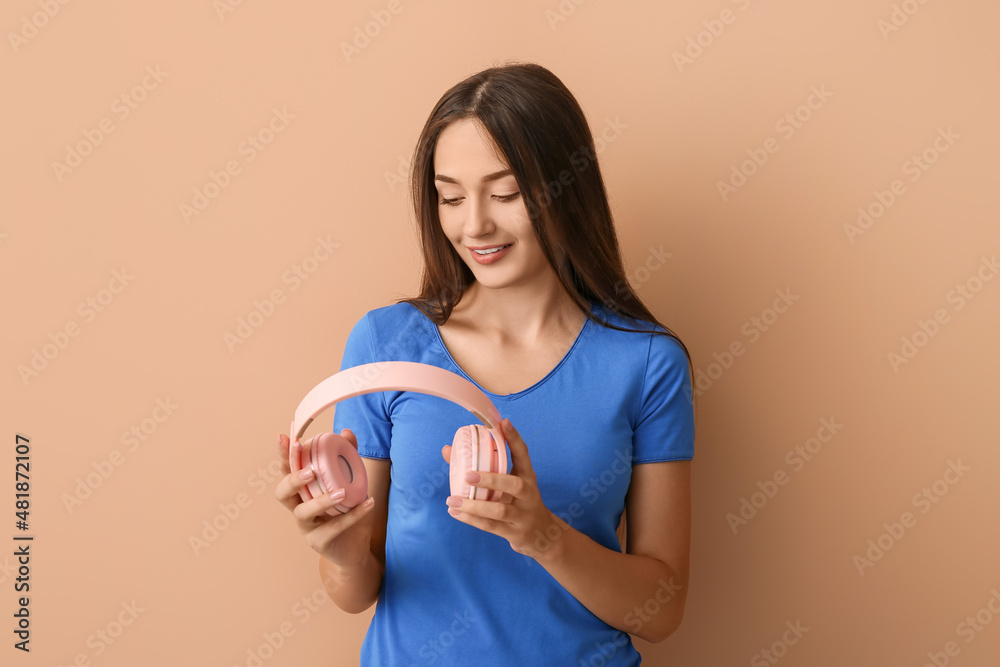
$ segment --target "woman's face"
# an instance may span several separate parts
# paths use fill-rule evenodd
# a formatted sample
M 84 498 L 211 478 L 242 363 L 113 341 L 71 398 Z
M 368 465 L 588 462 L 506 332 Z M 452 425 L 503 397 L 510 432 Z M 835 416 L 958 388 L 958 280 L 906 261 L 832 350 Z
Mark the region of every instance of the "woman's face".
M 495 288 L 532 282 L 551 269 L 538 243 L 513 173 L 493 154 L 486 130 L 475 120 L 464 119 L 452 123 L 443 130 L 438 139 L 434 159 L 435 186 L 437 190 L 438 212 L 444 234 L 483 287 Z M 479 255 L 471 248 L 486 249 L 509 245 L 495 254 Z

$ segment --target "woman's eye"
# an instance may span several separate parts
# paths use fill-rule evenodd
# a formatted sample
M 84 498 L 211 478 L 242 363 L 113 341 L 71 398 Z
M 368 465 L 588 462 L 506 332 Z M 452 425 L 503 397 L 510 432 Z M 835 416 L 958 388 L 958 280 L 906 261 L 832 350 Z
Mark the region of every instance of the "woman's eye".
M 494 195 L 494 198 L 502 202 L 508 202 L 513 200 L 519 196 L 520 192 L 516 192 L 509 195 Z M 440 205 L 456 206 L 460 203 L 462 198 L 454 198 L 452 199 L 441 199 L 439 202 Z

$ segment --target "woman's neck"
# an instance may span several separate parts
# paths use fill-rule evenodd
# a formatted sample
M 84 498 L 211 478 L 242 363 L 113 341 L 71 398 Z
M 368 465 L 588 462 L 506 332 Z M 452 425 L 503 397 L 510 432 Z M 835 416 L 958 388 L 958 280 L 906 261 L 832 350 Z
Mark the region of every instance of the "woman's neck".
M 485 336 L 499 344 L 523 345 L 527 346 L 577 333 L 586 316 L 553 275 L 553 280 L 546 286 L 530 284 L 497 288 L 489 288 L 476 281 L 471 283 L 453 310 L 453 317 L 457 316 L 466 324 L 473 324 Z

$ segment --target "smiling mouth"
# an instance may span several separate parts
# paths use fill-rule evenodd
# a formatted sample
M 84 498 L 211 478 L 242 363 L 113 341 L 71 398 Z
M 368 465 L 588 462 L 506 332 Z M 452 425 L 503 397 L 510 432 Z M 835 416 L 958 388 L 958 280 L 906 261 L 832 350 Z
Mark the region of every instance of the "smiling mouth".
M 473 250 L 477 255 L 486 256 L 500 251 L 508 247 L 513 244 L 508 244 L 506 245 L 497 247 L 486 250 Z

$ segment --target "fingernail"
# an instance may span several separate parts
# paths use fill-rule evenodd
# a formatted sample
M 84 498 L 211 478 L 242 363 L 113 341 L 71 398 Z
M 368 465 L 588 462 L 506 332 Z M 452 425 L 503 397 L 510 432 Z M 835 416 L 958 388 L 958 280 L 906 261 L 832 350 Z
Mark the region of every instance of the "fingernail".
M 345 489 L 340 489 L 330 494 L 329 498 L 333 501 L 337 501 L 341 500 L 345 497 L 346 493 Z
M 304 469 L 299 472 L 299 477 L 303 480 L 308 480 L 312 478 L 313 474 L 312 469 Z
M 368 508 L 374 505 L 374 498 L 370 497 L 366 499 L 362 506 L 364 507 L 362 508 Z
M 465 481 L 470 484 L 478 484 L 481 480 L 481 476 L 478 472 L 474 471 L 468 471 L 465 476 Z
M 278 446 L 281 446 L 281 438 L 280 433 L 277 437 L 277 442 Z
M 450 507 L 456 508 L 460 508 L 463 504 L 463 499 L 459 497 L 453 496 L 449 496 L 446 500 L 446 504 Z
M 457 516 L 461 514 L 461 510 L 460 510 L 453 508 L 448 508 L 448 513 L 453 516 Z

